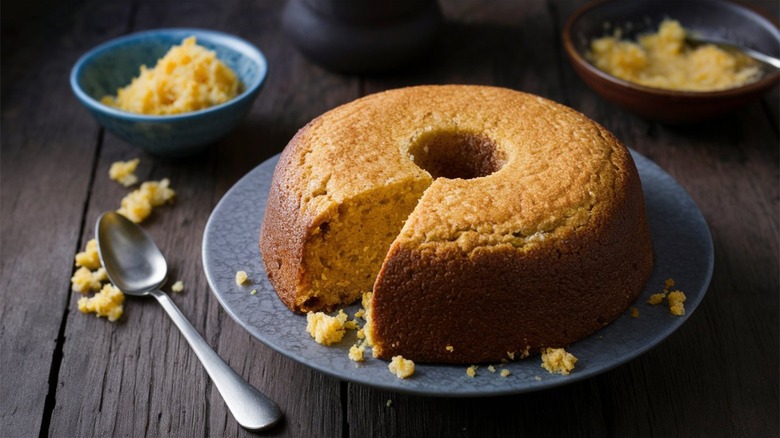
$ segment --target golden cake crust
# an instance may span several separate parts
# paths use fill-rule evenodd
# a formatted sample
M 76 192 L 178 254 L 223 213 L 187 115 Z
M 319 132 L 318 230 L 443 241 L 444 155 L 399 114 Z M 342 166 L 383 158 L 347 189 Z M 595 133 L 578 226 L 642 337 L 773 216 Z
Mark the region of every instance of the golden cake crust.
M 547 347 L 561 347 L 588 335 L 617 317 L 639 295 L 652 268 L 652 251 L 638 174 L 628 151 L 611 133 L 576 111 L 537 96 L 495 87 L 449 85 L 412 87 L 371 95 L 330 111 L 300 130 L 283 152 L 273 178 L 259 245 L 268 274 L 282 301 L 294 311 L 320 310 L 351 302 L 373 285 L 370 332 L 376 357 L 387 358 L 400 354 L 412 360 L 461 363 L 491 361 Z M 344 289 L 328 297 L 312 265 L 319 263 L 309 252 L 315 242 L 331 239 L 329 227 L 358 199 L 370 199 L 380 189 L 406 194 L 416 202 L 399 207 L 408 218 L 381 247 L 381 269 L 353 295 Z M 322 264 L 338 263 L 329 256 Z M 312 300 L 312 284 L 318 290 Z

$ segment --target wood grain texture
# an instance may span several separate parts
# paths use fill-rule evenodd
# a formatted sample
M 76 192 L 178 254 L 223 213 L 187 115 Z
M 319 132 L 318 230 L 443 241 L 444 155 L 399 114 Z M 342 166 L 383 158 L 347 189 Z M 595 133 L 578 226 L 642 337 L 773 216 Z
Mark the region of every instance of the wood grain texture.
M 80 108 L 71 93 L 67 80 L 69 68 L 86 47 L 118 34 L 104 29 L 84 26 L 71 9 L 55 4 L 48 14 L 32 16 L 38 27 L 16 26 L 11 34 L 3 33 L 2 88 L 2 157 L 0 175 L 0 210 L 2 261 L 0 265 L 0 373 L 0 392 L 3 402 L 0 411 L 0 430 L 5 435 L 36 436 L 44 421 L 45 402 L 56 397 L 56 370 L 59 366 L 60 331 L 70 295 L 70 278 L 73 268 L 73 257 L 78 247 L 84 208 L 89 196 L 98 132 L 95 122 Z M 122 5 L 110 4 L 99 9 L 108 17 L 121 17 Z M 107 25 L 122 25 L 108 18 Z M 12 49 L 16 47 L 27 47 L 25 51 Z
M 780 150 L 779 95 L 777 88 L 760 102 L 720 119 L 689 126 L 666 126 L 636 117 L 602 100 L 575 75 L 561 49 L 559 35 L 564 21 L 584 0 L 491 1 L 440 0 L 447 22 L 434 49 L 405 68 L 366 77 L 331 73 L 303 59 L 282 33 L 279 17 L 285 1 L 211 0 L 183 2 L 84 0 L 64 3 L 38 2 L 10 9 L 27 23 L 15 26 L 3 7 L 0 195 L 0 436 L 251 436 L 236 424 L 193 352 L 154 300 L 127 299 L 124 318 L 116 324 L 76 311 L 77 293 L 69 292 L 74 253 L 92 236 L 95 219 L 103 211 L 116 208 L 127 190 L 107 178 L 111 162 L 140 157 L 139 176 L 143 181 L 168 177 L 178 196 L 174 204 L 160 207 L 143 225 L 167 255 L 171 281 L 184 280 L 185 292 L 170 295 L 194 326 L 233 368 L 277 402 L 286 416 L 280 425 L 259 435 L 300 437 L 419 436 L 714 436 L 759 437 L 780 435 Z M 536 393 L 480 399 L 434 398 L 392 393 L 328 378 L 271 350 L 245 332 L 224 312 L 208 287 L 201 261 L 202 234 L 209 214 L 227 190 L 247 172 L 281 150 L 298 129 L 324 111 L 368 93 L 401 86 L 439 83 L 493 84 L 538 94 L 576 108 L 605 126 L 628 145 L 662 166 L 690 193 L 709 223 L 715 247 L 715 272 L 706 298 L 685 325 L 657 348 L 620 367 L 585 381 Z M 269 59 L 269 77 L 248 117 L 236 130 L 198 158 L 168 161 L 145 153 L 100 129 L 72 95 L 66 82 L 69 69 L 81 53 L 110 38 L 137 30 L 179 26 L 201 27 L 234 33 L 257 45 Z M 777 18 L 780 7 L 775 0 L 752 1 Z

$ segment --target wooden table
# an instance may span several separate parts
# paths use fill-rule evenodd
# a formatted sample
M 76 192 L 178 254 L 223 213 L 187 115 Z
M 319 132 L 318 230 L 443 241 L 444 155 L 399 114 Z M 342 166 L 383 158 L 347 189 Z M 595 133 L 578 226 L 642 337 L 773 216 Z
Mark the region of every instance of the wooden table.
M 578 80 L 562 53 L 559 36 L 563 22 L 581 1 L 515 1 L 441 0 L 447 23 L 435 50 L 423 61 L 395 72 L 368 76 L 336 74 L 310 63 L 298 53 L 280 30 L 281 0 L 241 0 L 173 2 L 85 0 L 4 5 L 2 43 L 2 259 L 0 271 L 0 436 L 228 436 L 248 434 L 236 424 L 192 351 L 155 300 L 127 299 L 125 315 L 117 324 L 77 311 L 78 294 L 69 290 L 74 255 L 91 236 L 98 214 L 117 207 L 126 190 L 106 177 L 111 162 L 140 157 L 139 177 L 143 180 L 169 178 L 177 194 L 176 204 L 161 208 L 143 225 L 167 254 L 172 278 L 184 280 L 185 291 L 172 297 L 200 333 L 235 370 L 279 403 L 286 416 L 280 425 L 262 434 L 278 436 L 729 436 L 778 437 L 778 297 L 779 285 L 778 92 L 726 118 L 691 126 L 671 127 L 638 118 L 602 100 Z M 715 244 L 715 272 L 703 304 L 678 331 L 649 353 L 597 377 L 541 392 L 493 398 L 451 399 L 395 394 L 333 379 L 280 355 L 251 337 L 226 314 L 210 291 L 202 269 L 201 244 L 204 227 L 213 207 L 241 176 L 283 148 L 294 132 L 319 113 L 371 92 L 424 82 L 490 84 L 536 93 L 582 111 L 669 172 L 692 196 L 709 223 Z M 101 42 L 137 30 L 176 26 L 204 27 L 234 33 L 254 43 L 266 54 L 271 68 L 267 81 L 249 116 L 238 129 L 203 156 L 185 161 L 156 158 L 102 130 L 70 92 L 68 73 L 78 56 Z M 765 0 L 762 4 L 777 18 L 778 2 Z

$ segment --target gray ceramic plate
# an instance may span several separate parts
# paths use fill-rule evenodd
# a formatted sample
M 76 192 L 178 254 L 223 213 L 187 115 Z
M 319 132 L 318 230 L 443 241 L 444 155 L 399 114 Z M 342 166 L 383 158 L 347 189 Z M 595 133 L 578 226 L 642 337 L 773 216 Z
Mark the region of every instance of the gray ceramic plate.
M 504 365 L 512 375 L 505 377 L 489 372 L 487 366 L 480 366 L 474 379 L 465 375 L 467 366 L 417 364 L 415 373 L 411 378 L 399 379 L 388 371 L 387 362 L 372 358 L 368 350 L 366 363 L 357 364 L 348 358 L 348 349 L 355 341 L 355 332 L 351 331 L 340 344 L 328 347 L 317 344 L 305 330 L 306 317 L 292 313 L 280 302 L 266 276 L 257 243 L 271 177 L 278 158 L 274 157 L 252 170 L 229 190 L 213 211 L 206 226 L 203 243 L 203 261 L 208 281 L 217 298 L 231 317 L 257 339 L 284 355 L 330 376 L 387 390 L 426 395 L 462 397 L 512 394 L 539 390 L 578 381 L 606 371 L 624 363 L 651 349 L 681 326 L 703 299 L 711 278 L 713 267 L 713 246 L 708 227 L 701 213 L 689 196 L 669 175 L 649 160 L 632 151 L 642 180 L 655 252 L 655 269 L 643 293 L 636 303 L 641 315 L 637 319 L 626 313 L 594 335 L 572 345 L 567 350 L 579 358 L 575 370 L 568 376 L 554 375 L 541 368 L 539 356 Z M 650 294 L 660 291 L 668 277 L 675 278 L 677 288 L 687 293 L 686 316 L 671 316 L 666 305 L 651 306 L 645 303 Z M 238 270 L 245 270 L 253 283 L 237 287 L 234 276 Z M 346 309 L 351 316 L 359 308 L 354 304 Z

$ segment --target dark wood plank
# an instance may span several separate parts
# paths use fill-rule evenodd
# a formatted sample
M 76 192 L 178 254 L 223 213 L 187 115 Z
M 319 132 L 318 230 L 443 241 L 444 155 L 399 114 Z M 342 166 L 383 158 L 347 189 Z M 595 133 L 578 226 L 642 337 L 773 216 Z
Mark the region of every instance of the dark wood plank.
M 36 436 L 44 420 L 45 404 L 54 402 L 60 355 L 62 318 L 67 311 L 74 254 L 78 246 L 85 204 L 89 196 L 89 188 L 98 135 L 97 126 L 72 95 L 67 81 L 70 68 L 85 47 L 115 35 L 123 29 L 127 5 L 116 3 L 96 4 L 87 6 L 103 17 L 101 26 L 88 26 L 75 15 L 72 4 L 47 4 L 48 11 L 40 10 L 41 4 L 31 4 L 24 7 L 18 22 L 5 16 L 3 33 L 2 86 L 2 155 L 0 175 L 0 211 L 2 259 L 0 266 L 0 353 L 0 429 L 4 435 Z

